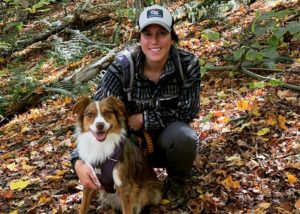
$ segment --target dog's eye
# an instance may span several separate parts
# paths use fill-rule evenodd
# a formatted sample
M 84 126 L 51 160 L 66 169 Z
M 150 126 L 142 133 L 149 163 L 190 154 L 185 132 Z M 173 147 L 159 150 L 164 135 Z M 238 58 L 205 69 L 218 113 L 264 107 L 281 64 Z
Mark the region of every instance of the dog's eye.
M 112 115 L 114 113 L 111 111 L 106 111 L 102 114 L 104 114 L 104 116 L 108 117 Z
M 88 118 L 93 118 L 94 117 L 94 113 L 90 112 L 87 112 L 86 115 Z

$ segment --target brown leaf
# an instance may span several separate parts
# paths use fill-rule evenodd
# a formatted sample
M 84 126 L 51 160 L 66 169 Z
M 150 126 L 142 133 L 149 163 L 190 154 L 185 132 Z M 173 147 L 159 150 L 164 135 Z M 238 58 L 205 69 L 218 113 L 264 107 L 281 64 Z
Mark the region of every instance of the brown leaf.
M 4 191 L 2 195 L 2 197 L 8 199 L 12 198 L 14 194 L 13 195 L 13 191 L 9 190 L 5 191 Z
M 37 94 L 42 94 L 44 92 L 44 88 L 42 86 L 40 87 L 39 87 L 35 89 L 34 90 L 33 92 Z
M 296 201 L 295 206 L 295 207 L 299 212 L 300 210 L 300 198 Z

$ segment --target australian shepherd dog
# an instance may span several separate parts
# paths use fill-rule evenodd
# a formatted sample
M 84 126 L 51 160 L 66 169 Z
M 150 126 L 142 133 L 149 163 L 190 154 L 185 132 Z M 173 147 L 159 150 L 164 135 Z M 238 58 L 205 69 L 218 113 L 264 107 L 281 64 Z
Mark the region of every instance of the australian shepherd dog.
M 80 208 L 80 214 L 86 214 L 91 201 L 95 192 L 97 192 L 101 204 L 109 205 L 115 210 L 122 211 L 123 214 L 139 214 L 145 206 L 159 204 L 162 197 L 162 184 L 158 180 L 154 171 L 149 165 L 140 148 L 126 138 L 127 133 L 126 112 L 123 102 L 117 98 L 111 96 L 98 101 L 93 101 L 86 97 L 79 99 L 73 109 L 73 113 L 77 115 L 78 124 L 77 127 L 77 147 L 80 159 L 89 166 L 91 166 L 101 184 L 100 188 L 96 190 L 92 190 L 84 187 L 82 200 Z

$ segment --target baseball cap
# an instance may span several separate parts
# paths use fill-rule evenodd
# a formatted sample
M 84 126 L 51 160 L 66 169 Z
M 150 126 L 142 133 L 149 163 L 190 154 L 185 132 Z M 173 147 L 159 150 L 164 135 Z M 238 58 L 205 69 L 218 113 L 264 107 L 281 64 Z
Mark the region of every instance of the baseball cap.
M 171 31 L 172 27 L 173 20 L 171 14 L 166 8 L 159 5 L 155 5 L 148 7 L 144 8 L 144 9 L 140 15 L 139 20 L 139 27 L 141 32 L 146 26 L 153 24 L 157 24 L 163 27 L 169 32 Z

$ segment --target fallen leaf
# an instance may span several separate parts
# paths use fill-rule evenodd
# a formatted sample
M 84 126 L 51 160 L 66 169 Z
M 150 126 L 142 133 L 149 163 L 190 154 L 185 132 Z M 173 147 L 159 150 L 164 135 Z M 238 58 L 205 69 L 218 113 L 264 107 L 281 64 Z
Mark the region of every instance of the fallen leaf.
M 275 114 L 269 114 L 267 119 L 266 122 L 267 125 L 271 125 L 272 126 L 277 124 L 277 118 Z
M 58 176 L 61 176 L 65 174 L 67 172 L 63 170 L 56 170 L 55 174 Z
M 225 95 L 224 91 L 219 92 L 217 93 L 217 97 L 220 99 L 222 99 L 226 97 L 226 93 Z
M 278 97 L 282 99 L 287 98 L 285 97 L 290 97 L 291 95 L 291 94 L 290 90 L 279 90 L 277 93 Z
M 260 130 L 257 132 L 258 137 L 259 136 L 262 136 L 268 133 L 270 130 L 269 128 L 264 128 Z
M 300 198 L 296 201 L 295 206 L 295 208 L 300 211 Z
M 8 199 L 12 198 L 13 196 L 13 191 L 9 190 L 5 191 L 4 192 L 2 195 L 3 198 Z
M 21 131 L 21 133 L 25 133 L 29 131 L 30 129 L 26 126 L 24 126 Z
M 15 211 L 10 211 L 9 214 L 18 214 L 18 210 L 13 210 Z
M 264 210 L 269 208 L 271 204 L 266 202 L 263 202 L 259 204 L 258 207 Z
M 14 181 L 10 182 L 10 183 L 9 185 L 11 190 L 22 189 L 26 188 L 30 183 L 30 180 L 24 180 L 26 181 L 20 180 L 16 180 L 18 181 Z
M 249 106 L 249 101 L 247 100 L 240 100 L 235 104 L 237 105 L 237 109 L 241 111 L 248 110 Z
M 279 127 L 285 130 L 287 130 L 288 129 L 286 125 L 285 126 L 286 122 L 286 118 L 283 116 L 279 115 L 278 117 Z
M 29 171 L 33 169 L 34 169 L 34 167 L 26 164 L 26 161 L 24 161 L 20 164 L 22 164 L 22 169 L 27 170 L 25 171 Z
M 294 174 L 287 172 L 285 174 L 287 178 L 289 183 L 292 184 L 294 184 L 298 182 L 298 179 Z
M 15 162 L 6 166 L 10 171 L 14 171 L 18 166 Z
M 225 160 L 228 161 L 232 162 L 233 165 L 240 166 L 244 165 L 244 161 L 242 161 L 240 156 L 236 154 L 237 155 L 235 155 L 228 157 L 226 155 Z
M 232 189 L 230 188 L 236 189 L 240 188 L 240 182 L 238 181 L 234 181 L 231 176 L 227 176 L 222 182 L 223 186 L 227 189 Z
M 160 204 L 162 205 L 166 205 L 170 203 L 171 202 L 167 199 L 161 199 Z
M 203 98 L 201 98 L 200 101 L 200 105 L 201 105 L 205 106 L 210 104 L 210 99 L 205 97 Z
M 37 94 L 42 94 L 44 91 L 44 87 L 39 87 L 35 89 L 34 90 L 33 92 Z
M 49 202 L 49 200 L 50 202 L 52 198 L 49 196 L 42 195 L 39 199 L 38 203 L 40 204 L 44 204 Z

